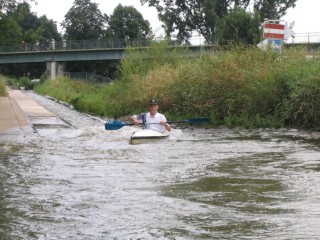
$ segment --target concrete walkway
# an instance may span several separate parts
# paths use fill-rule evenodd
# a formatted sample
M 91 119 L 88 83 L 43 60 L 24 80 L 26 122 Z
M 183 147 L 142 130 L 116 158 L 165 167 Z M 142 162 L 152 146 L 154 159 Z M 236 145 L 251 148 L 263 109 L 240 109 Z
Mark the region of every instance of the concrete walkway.
M 11 140 L 18 139 L 22 140 L 28 136 L 35 135 L 36 131 L 34 130 L 33 125 L 36 122 L 47 121 L 51 122 L 57 119 L 54 114 L 46 109 L 21 90 L 14 90 L 7 88 L 8 97 L 0 97 L 0 139 L 1 141 L 5 140 L 6 142 Z

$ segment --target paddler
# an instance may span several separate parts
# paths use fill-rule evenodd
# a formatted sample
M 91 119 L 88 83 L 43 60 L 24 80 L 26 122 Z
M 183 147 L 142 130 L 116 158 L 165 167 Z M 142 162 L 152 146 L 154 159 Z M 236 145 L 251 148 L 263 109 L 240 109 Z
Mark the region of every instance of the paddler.
M 142 124 L 144 124 L 144 128 L 146 129 L 150 129 L 159 132 L 163 132 L 168 131 L 168 132 L 172 131 L 170 126 L 167 122 L 166 117 L 162 114 L 158 112 L 159 107 L 159 103 L 156 99 L 152 99 L 148 102 L 149 112 L 138 114 L 140 115 L 134 115 L 130 118 L 133 124 L 137 125 Z

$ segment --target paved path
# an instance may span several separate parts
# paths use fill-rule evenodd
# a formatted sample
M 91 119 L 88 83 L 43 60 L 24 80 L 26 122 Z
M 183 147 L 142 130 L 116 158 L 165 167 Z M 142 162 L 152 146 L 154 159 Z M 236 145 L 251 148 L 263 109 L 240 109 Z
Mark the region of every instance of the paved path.
M 49 111 L 42 106 L 21 90 L 13 90 L 7 87 L 8 97 L 0 97 L 0 140 L 4 140 L 9 141 L 17 138 L 21 140 L 36 133 L 33 127 L 34 123 L 56 123 L 58 120 L 53 113 Z

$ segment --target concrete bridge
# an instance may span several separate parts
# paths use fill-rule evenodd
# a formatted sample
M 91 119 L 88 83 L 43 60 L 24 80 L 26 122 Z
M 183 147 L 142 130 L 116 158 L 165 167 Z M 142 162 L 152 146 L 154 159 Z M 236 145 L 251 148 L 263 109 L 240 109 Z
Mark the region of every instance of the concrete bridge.
M 149 47 L 152 42 L 157 41 L 162 41 L 165 39 L 149 40 L 134 40 L 126 41 L 122 39 L 98 39 L 100 40 L 62 41 L 56 42 L 55 41 L 31 44 L 14 44 L 7 46 L 0 47 L 0 64 L 32 63 L 38 63 L 45 62 L 47 66 L 47 70 L 51 79 L 55 79 L 57 75 L 62 75 L 65 70 L 65 62 L 74 61 L 91 61 L 102 60 L 106 61 L 119 60 L 123 57 L 125 51 L 129 46 L 141 49 Z M 203 44 L 200 40 L 193 40 L 199 45 L 182 45 L 171 42 L 170 47 L 187 47 L 194 52 L 198 52 L 202 49 L 213 46 Z

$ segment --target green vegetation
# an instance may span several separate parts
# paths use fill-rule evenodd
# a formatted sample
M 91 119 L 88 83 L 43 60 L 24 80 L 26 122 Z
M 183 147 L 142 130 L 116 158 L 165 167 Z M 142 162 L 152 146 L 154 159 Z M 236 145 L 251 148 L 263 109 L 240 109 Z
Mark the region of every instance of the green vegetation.
M 5 85 L 6 82 L 4 77 L 2 76 L 0 76 L 0 96 L 6 96 L 6 87 L 5 89 L 6 83 Z
M 14 88 L 19 89 L 31 90 L 37 85 L 41 83 L 39 82 L 32 82 L 29 78 L 25 77 L 20 77 L 22 78 L 17 79 L 14 77 L 9 77 L 1 76 L 0 74 L 0 96 L 5 96 L 7 95 L 6 90 L 6 85 L 10 86 Z M 42 82 L 45 80 L 41 80 Z
M 249 128 L 260 127 L 294 127 L 307 129 L 320 127 L 320 79 L 319 54 L 309 58 L 303 49 L 294 49 L 284 50 L 281 54 L 273 51 L 262 51 L 256 48 L 233 48 L 219 52 L 207 52 L 196 58 L 181 57 L 185 50 L 170 50 L 162 43 L 144 51 L 130 49 L 121 64 L 121 78 L 110 85 L 97 85 L 66 79 L 60 79 L 53 81 L 47 81 L 35 88 L 38 93 L 46 94 L 70 103 L 74 105 L 76 109 L 98 115 L 117 118 L 141 112 L 146 110 L 146 104 L 150 98 L 158 98 L 161 102 L 160 110 L 167 115 L 170 120 L 201 116 L 209 117 L 214 125 L 225 125 L 229 127 L 242 126 Z
M 40 84 L 37 82 L 33 82 L 27 77 L 22 77 L 18 79 L 17 79 L 14 77 L 9 77 L 5 79 L 8 86 L 12 86 L 14 88 L 19 88 L 27 90 L 31 90 L 33 89 L 35 85 Z

